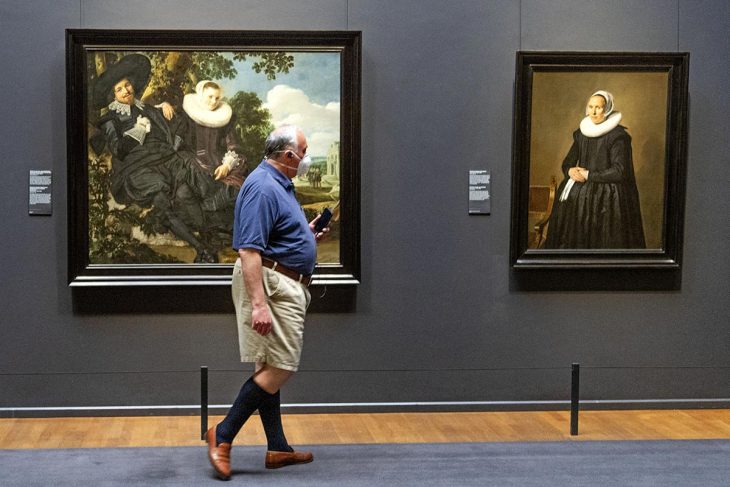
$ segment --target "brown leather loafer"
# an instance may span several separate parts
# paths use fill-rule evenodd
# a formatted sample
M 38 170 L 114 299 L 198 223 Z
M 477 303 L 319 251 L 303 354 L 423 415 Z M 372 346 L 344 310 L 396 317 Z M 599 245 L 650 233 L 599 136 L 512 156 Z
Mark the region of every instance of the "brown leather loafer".
M 296 451 L 291 452 L 267 451 L 265 462 L 266 469 L 275 469 L 291 465 L 309 463 L 313 461 L 313 456 L 311 452 Z
M 216 436 L 215 427 L 211 427 L 206 434 L 206 440 L 208 444 L 208 458 L 218 477 L 222 480 L 229 480 L 231 475 L 230 462 L 230 457 L 231 443 L 222 443 L 216 446 Z

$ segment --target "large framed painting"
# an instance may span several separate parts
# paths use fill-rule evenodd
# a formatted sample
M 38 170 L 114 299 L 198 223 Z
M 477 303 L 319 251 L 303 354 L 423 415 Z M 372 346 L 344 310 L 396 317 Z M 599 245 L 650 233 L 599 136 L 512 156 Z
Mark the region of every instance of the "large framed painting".
M 228 284 L 237 253 L 230 248 L 235 199 L 249 172 L 262 162 L 265 136 L 275 127 L 285 124 L 299 125 L 307 135 L 313 163 L 307 175 L 294 177 L 297 196 L 309 220 L 329 207 L 334 212 L 329 237 L 319 244 L 314 284 L 353 285 L 359 280 L 361 34 L 353 31 L 151 31 L 67 29 L 66 34 L 68 179 L 69 183 L 69 281 L 71 286 L 146 285 L 205 285 Z
M 514 270 L 529 269 L 680 269 L 682 257 L 687 137 L 688 71 L 689 54 L 683 53 L 525 52 L 517 52 L 512 193 L 511 262 Z

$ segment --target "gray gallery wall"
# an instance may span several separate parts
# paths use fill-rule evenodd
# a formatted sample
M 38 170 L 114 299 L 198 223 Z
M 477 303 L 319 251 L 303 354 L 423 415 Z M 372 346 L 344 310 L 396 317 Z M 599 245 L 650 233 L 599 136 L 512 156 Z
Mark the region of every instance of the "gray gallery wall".
M 211 367 L 211 404 L 229 404 L 248 368 L 238 362 L 234 319 L 231 313 L 194 310 L 228 309 L 229 289 L 175 291 L 186 310 L 139 308 L 139 300 L 171 300 L 171 293 L 147 289 L 131 295 L 113 287 L 98 295 L 92 311 L 80 310 L 67 283 L 67 222 L 64 28 L 359 30 L 363 32 L 362 153 L 362 272 L 355 312 L 310 315 L 301 370 L 286 389 L 282 400 L 288 404 L 536 401 L 526 406 L 540 408 L 568 398 L 571 361 L 582 363 L 582 398 L 650 407 L 660 404 L 728 405 L 730 396 L 729 154 L 729 2 L 722 0 L 328 0 L 212 1 L 128 0 L 123 4 L 108 0 L 0 0 L 1 66 L 0 160 L 3 170 L 0 244 L 0 406 L 4 415 L 29 413 L 19 408 L 48 408 L 194 405 L 198 399 L 198 366 Z M 509 250 L 512 113 L 515 52 L 521 50 L 690 51 L 689 134 L 684 259 L 681 290 L 668 292 L 527 292 L 513 286 L 508 259 Z M 467 170 L 487 167 L 492 172 L 492 215 L 467 216 Z M 28 170 L 53 169 L 53 216 L 28 216 Z M 119 311 L 119 300 L 129 300 L 129 311 Z

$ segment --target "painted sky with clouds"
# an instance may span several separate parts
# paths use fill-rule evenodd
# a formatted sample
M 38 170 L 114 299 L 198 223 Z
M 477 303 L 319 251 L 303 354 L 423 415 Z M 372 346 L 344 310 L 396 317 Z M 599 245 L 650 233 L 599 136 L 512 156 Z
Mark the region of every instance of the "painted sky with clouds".
M 326 156 L 328 149 L 333 142 L 339 141 L 340 113 L 340 54 L 336 52 L 291 52 L 294 58 L 294 67 L 286 74 L 277 74 L 275 80 L 267 80 L 265 74 L 256 72 L 250 67 L 256 59 L 243 62 L 233 61 L 238 74 L 235 80 L 215 80 L 223 86 L 225 97 L 232 97 L 238 91 L 255 92 L 272 115 L 273 125 L 278 126 L 285 123 L 299 124 L 307 136 L 309 147 L 309 152 L 313 157 Z

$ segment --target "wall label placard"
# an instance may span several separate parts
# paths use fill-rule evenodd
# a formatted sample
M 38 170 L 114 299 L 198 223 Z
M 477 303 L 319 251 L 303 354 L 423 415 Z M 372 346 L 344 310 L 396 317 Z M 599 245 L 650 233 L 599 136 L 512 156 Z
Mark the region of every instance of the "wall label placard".
M 486 170 L 469 170 L 469 214 L 484 214 L 489 215 L 491 211 L 490 178 L 491 179 L 490 171 Z
M 29 170 L 29 215 L 52 215 L 52 201 L 51 197 L 52 191 L 52 170 Z

